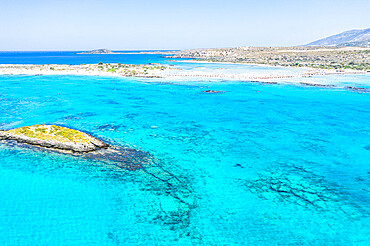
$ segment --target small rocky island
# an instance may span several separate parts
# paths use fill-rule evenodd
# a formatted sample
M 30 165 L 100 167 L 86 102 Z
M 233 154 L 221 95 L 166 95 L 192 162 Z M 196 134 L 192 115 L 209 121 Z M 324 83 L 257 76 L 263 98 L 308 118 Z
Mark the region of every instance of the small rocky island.
M 107 143 L 86 133 L 65 127 L 54 125 L 37 125 L 27 126 L 5 131 L 0 130 L 0 143 L 12 147 L 29 148 L 37 150 L 55 152 L 96 160 L 111 166 L 115 166 L 121 169 L 130 170 L 138 170 L 149 164 L 151 160 L 149 153 L 143 151 L 130 148 L 118 144 L 112 145 Z
M 115 52 L 110 51 L 112 50 L 104 49 L 95 49 L 97 50 L 93 50 L 84 52 L 76 53 L 79 54 L 119 54 L 121 53 Z
M 33 125 L 14 129 L 6 131 L 0 131 L 0 139 L 5 140 L 14 140 L 21 143 L 25 143 L 42 147 L 51 148 L 57 150 L 78 152 L 81 153 L 85 152 L 89 152 L 103 148 L 107 148 L 109 145 L 102 141 L 86 133 L 64 127 L 59 126 L 55 125 Z

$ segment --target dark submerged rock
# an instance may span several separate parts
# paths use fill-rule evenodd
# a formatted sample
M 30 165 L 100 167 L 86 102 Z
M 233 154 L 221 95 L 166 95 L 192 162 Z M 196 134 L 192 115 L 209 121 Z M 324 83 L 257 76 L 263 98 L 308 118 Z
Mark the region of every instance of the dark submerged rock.
M 370 88 L 357 87 L 349 86 L 348 86 L 344 88 L 346 88 L 346 89 L 357 92 L 364 93 L 370 93 Z
M 330 88 L 335 87 L 335 85 L 327 84 L 320 84 L 310 83 L 304 82 L 300 82 L 301 85 L 315 87 L 319 87 Z
M 225 91 L 221 91 L 211 90 L 205 90 L 207 91 L 203 91 L 203 93 L 213 94 L 218 93 L 225 93 Z

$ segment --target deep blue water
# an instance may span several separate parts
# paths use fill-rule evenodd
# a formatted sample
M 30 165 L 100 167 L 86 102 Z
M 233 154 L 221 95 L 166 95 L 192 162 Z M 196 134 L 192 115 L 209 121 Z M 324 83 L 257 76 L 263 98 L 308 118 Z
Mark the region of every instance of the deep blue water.
M 127 53 L 133 53 L 131 54 L 76 54 L 80 51 L 48 51 L 14 52 L 10 52 L 0 51 L 0 64 L 73 64 L 71 65 L 80 64 L 95 64 L 100 62 L 107 63 L 137 64 L 156 63 L 164 60 L 161 55 L 155 54 L 137 54 L 138 51 L 121 51 Z
M 121 171 L 97 161 L 37 150 L 0 144 L 0 240 L 3 245 L 367 245 L 370 240 L 370 167 L 370 94 L 338 89 L 311 88 L 292 85 L 269 85 L 232 81 L 178 81 L 171 83 L 158 79 L 121 78 L 72 76 L 0 76 L 0 129 L 6 129 L 39 123 L 58 124 L 89 132 L 110 142 L 147 152 L 153 157 L 153 165 L 159 166 L 157 177 L 164 177 L 168 171 L 178 179 L 170 190 L 166 183 L 142 171 Z M 221 94 L 207 94 L 201 92 L 209 89 L 225 91 Z M 185 202 L 179 202 L 181 196 Z

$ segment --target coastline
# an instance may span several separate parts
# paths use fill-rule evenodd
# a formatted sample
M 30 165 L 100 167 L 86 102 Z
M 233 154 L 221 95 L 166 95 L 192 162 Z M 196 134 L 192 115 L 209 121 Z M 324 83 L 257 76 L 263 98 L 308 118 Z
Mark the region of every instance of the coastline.
M 102 53 L 88 53 L 80 52 L 75 54 L 82 55 L 113 55 L 117 54 L 121 55 L 123 54 L 127 55 L 134 54 L 148 54 L 165 55 L 170 55 L 175 53 L 176 52 L 160 51 L 145 51 L 141 52 L 139 51 L 136 51 L 132 52 L 120 52 Z
M 190 79 L 225 80 L 230 80 L 246 82 L 254 82 L 270 84 L 294 84 L 307 86 L 326 87 L 338 87 L 334 85 L 315 80 L 311 82 L 306 80 L 302 81 L 291 79 L 309 78 L 313 76 L 318 76 L 360 74 L 369 74 L 362 71 L 331 71 L 328 69 L 312 69 L 291 67 L 290 69 L 301 70 L 299 73 L 290 73 L 278 71 L 270 73 L 262 72 L 254 72 L 236 73 L 234 72 L 224 73 L 218 70 L 206 71 L 184 70 L 167 66 L 151 65 L 140 65 L 120 64 L 94 64 L 72 65 L 61 65 L 57 64 L 39 65 L 5 64 L 0 64 L 0 75 L 67 75 L 90 76 L 115 77 L 161 78 L 164 79 Z M 220 62 L 198 61 L 189 61 L 192 63 L 222 63 Z M 255 66 L 253 64 L 221 62 L 224 64 L 237 64 Z M 257 66 L 272 67 L 278 67 L 261 64 L 256 64 Z M 190 62 L 188 61 L 178 61 L 181 62 Z M 353 90 L 357 87 L 351 87 Z
M 54 64 L 43 65 L 25 64 L 0 64 L 0 75 L 78 75 L 93 76 L 126 77 L 146 77 L 150 78 L 155 77 L 160 77 L 164 70 L 172 68 L 162 66 L 144 65 L 118 64 L 90 64 L 76 65 Z
M 370 71 L 369 60 L 369 48 L 361 47 L 334 47 L 330 48 L 306 47 L 238 47 L 234 48 L 215 48 L 199 49 L 183 50 L 172 56 L 166 56 L 164 57 L 174 59 L 179 58 L 196 59 L 204 61 L 221 62 L 256 64 L 272 65 L 274 66 L 311 68 L 343 70 L 351 69 L 356 70 Z
M 277 68 L 296 69 L 312 71 L 319 73 L 321 73 L 317 75 L 322 75 L 343 74 L 368 74 L 368 72 L 360 70 L 346 69 L 339 71 L 334 70 L 336 69 L 325 69 L 306 67 L 295 67 L 293 66 L 291 67 L 279 65 L 261 64 L 256 63 L 252 63 L 230 62 L 224 62 L 210 61 L 194 60 L 195 58 L 191 60 L 169 60 L 173 62 L 184 63 L 189 63 L 210 64 L 217 64 L 236 65 L 240 65 L 253 66 L 260 67 Z M 326 74 L 321 74 L 324 72 Z

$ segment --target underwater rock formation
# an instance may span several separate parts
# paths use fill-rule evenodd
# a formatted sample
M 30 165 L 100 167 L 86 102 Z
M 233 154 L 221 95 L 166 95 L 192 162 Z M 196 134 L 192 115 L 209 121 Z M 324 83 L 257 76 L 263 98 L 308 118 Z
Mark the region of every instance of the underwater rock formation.
M 211 90 L 207 90 L 202 92 L 205 93 L 212 94 L 217 93 L 225 93 L 225 91 L 221 91 Z
M 194 207 L 194 200 L 193 191 L 189 181 L 187 175 L 183 175 L 181 170 L 172 168 L 170 172 L 166 164 L 156 159 L 148 152 L 126 147 L 116 143 L 108 144 L 101 140 L 83 132 L 59 126 L 51 125 L 33 125 L 14 129 L 7 131 L 0 131 L 0 143 L 13 149 L 28 149 L 47 152 L 54 152 L 91 160 L 103 166 L 117 174 L 129 171 L 135 171 L 135 175 L 131 176 L 136 178 L 138 182 L 143 184 L 143 189 L 149 193 L 154 195 L 150 202 L 151 206 L 150 211 L 153 217 L 153 222 L 157 222 L 171 227 L 180 229 L 187 233 L 188 228 L 190 221 L 190 212 Z
M 272 174 L 268 175 L 263 175 L 258 179 L 246 184 L 250 191 L 256 192 L 263 197 L 269 194 L 274 194 L 277 199 L 282 200 L 290 201 L 302 205 L 311 205 L 317 207 L 323 207 L 323 202 L 332 199 L 333 197 L 330 190 L 318 182 L 310 182 L 309 180 L 295 175 Z
M 364 93 L 370 93 L 370 89 L 368 88 L 359 87 L 347 86 L 348 87 L 344 87 L 347 89 L 355 92 Z
M 329 84 L 320 84 L 314 83 L 300 82 L 301 85 L 315 87 L 335 87 L 335 85 Z
M 363 214 L 365 210 L 351 200 L 350 196 L 336 187 L 329 183 L 322 177 L 314 174 L 302 169 L 295 169 L 288 172 L 281 172 L 277 170 L 273 171 L 268 171 L 264 173 L 260 173 L 259 178 L 247 181 L 243 184 L 250 192 L 255 193 L 261 198 L 270 200 L 271 199 L 280 202 L 286 202 L 291 203 L 308 208 L 311 208 L 330 213 L 330 211 L 341 211 L 343 215 L 354 218 Z

